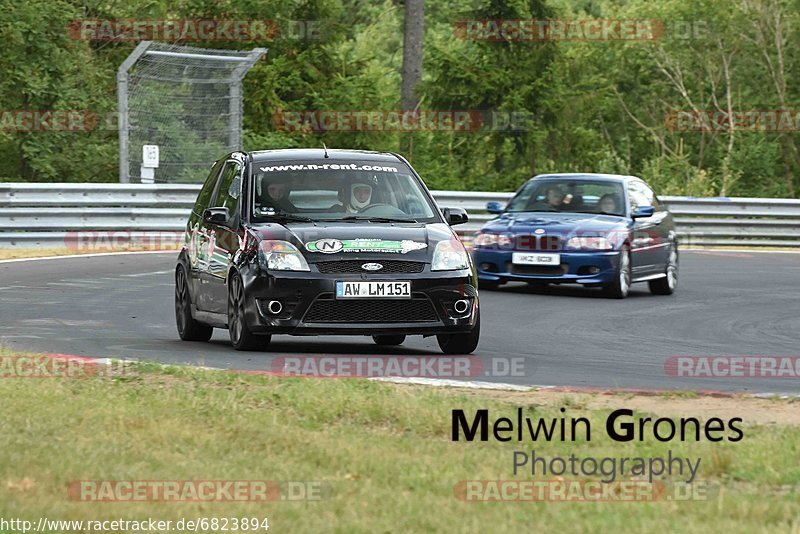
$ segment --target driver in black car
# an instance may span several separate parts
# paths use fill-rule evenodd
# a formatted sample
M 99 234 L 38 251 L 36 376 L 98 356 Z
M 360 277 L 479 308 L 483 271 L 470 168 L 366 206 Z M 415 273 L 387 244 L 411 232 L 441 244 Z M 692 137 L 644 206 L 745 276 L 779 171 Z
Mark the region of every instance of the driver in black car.
M 290 185 L 285 179 L 279 179 L 266 184 L 266 194 L 262 199 L 262 205 L 280 212 L 292 213 L 298 210 L 289 199 Z
M 365 208 L 375 203 L 373 196 L 374 185 L 363 179 L 358 179 L 343 184 L 339 192 L 339 199 L 341 204 L 331 207 L 330 211 L 339 211 L 352 214 L 359 213 Z
M 348 213 L 358 213 L 372 203 L 372 192 L 373 190 L 371 185 L 363 182 L 355 182 L 350 185 L 350 190 L 349 201 L 347 209 Z

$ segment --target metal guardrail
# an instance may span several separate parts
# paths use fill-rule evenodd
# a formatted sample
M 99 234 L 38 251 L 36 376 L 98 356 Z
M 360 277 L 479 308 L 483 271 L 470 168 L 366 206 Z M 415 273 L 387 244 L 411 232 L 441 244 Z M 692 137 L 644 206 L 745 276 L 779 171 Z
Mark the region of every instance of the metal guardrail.
M 182 231 L 200 185 L 176 184 L 75 184 L 53 183 L 0 183 L 0 247 L 64 247 L 65 239 L 77 232 L 131 232 L 141 236 L 156 236 L 160 233 Z M 747 245 L 752 246 L 800 247 L 800 200 L 792 199 L 668 197 L 660 197 L 675 217 L 679 233 L 684 244 L 703 246 Z M 513 193 L 441 191 L 432 191 L 439 206 L 462 207 L 470 213 L 470 223 L 456 228 L 467 237 L 493 216 L 485 212 L 486 201 L 507 202 Z

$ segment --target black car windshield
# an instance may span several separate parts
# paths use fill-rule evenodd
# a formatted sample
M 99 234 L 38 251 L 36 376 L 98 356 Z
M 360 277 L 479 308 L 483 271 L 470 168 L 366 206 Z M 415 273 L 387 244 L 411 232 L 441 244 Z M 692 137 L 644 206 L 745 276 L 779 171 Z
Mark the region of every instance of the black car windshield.
M 591 213 L 624 216 L 625 212 L 623 186 L 621 182 L 602 180 L 584 180 L 566 179 L 538 179 L 528 182 L 512 199 L 506 208 L 506 212 L 532 212 L 530 211 L 585 213 Z
M 272 220 L 282 217 L 287 220 L 339 221 L 404 222 L 437 222 L 434 204 L 408 167 L 399 162 L 388 164 L 381 162 L 352 162 L 338 161 L 329 163 L 317 160 L 313 162 L 254 162 L 252 174 L 252 213 L 255 222 Z

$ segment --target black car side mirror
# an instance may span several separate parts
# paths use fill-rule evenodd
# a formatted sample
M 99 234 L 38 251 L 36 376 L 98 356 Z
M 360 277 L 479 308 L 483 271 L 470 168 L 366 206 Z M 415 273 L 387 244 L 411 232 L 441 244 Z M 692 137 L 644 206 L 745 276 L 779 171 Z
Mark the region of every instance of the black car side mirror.
M 467 212 L 461 208 L 442 208 L 442 212 L 447 223 L 452 226 L 465 223 L 469 220 Z
M 229 211 L 227 207 L 216 207 L 212 208 L 204 209 L 203 216 L 203 220 L 205 223 L 218 224 L 222 225 L 227 223 L 230 217 Z

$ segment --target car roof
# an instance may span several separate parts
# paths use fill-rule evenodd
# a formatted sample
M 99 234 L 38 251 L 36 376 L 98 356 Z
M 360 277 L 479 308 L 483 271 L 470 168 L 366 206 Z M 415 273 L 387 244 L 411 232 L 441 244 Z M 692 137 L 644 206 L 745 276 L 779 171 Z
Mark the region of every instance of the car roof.
M 273 161 L 312 160 L 318 159 L 321 160 L 347 160 L 380 161 L 397 163 L 403 161 L 394 153 L 359 150 L 333 149 L 313 148 L 297 148 L 295 149 L 280 149 L 256 151 L 248 152 L 254 162 Z M 328 158 L 325 157 L 327 151 Z
M 543 174 L 535 176 L 529 180 L 549 179 L 553 178 L 568 179 L 579 181 L 583 180 L 621 182 L 625 182 L 634 180 L 639 181 L 643 181 L 641 178 L 630 175 L 623 175 L 600 173 L 554 173 L 550 174 Z

